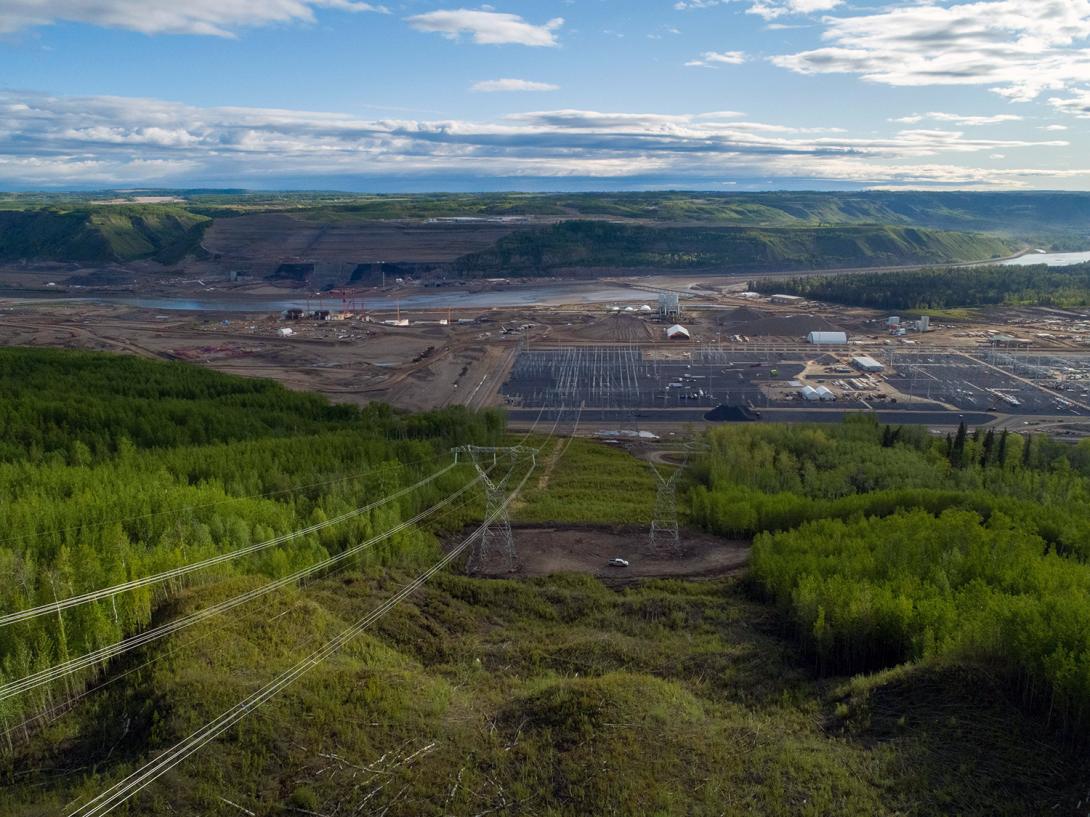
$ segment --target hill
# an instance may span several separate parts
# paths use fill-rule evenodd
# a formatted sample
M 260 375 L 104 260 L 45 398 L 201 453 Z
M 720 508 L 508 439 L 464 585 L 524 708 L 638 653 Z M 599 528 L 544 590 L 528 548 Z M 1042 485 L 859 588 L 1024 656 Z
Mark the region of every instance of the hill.
M 125 808 L 131 814 L 366 814 L 399 817 L 460 814 L 617 815 L 977 815 L 1076 814 L 1090 776 L 1081 741 L 1078 634 L 1085 634 L 1087 525 L 1081 513 L 1090 484 L 1090 449 L 1012 436 L 933 440 L 924 432 L 854 422 L 832 428 L 718 428 L 692 463 L 688 521 L 731 535 L 757 535 L 757 568 L 748 579 L 644 580 L 614 591 L 589 576 L 559 575 L 521 580 L 473 578 L 445 569 L 331 657 L 141 791 Z M 455 410 L 407 416 L 376 405 L 363 410 L 198 368 L 97 354 L 4 349 L 0 354 L 0 512 L 6 523 L 0 554 L 0 614 L 185 565 L 332 518 L 432 474 L 460 442 L 499 443 L 503 418 Z M 144 645 L 0 704 L 0 817 L 68 813 L 220 715 L 386 601 L 471 530 L 483 509 L 477 494 L 345 561 L 256 597 L 270 582 L 354 548 L 464 484 L 469 474 L 455 469 L 382 509 L 166 583 L 0 629 L 0 686 L 138 632 Z M 512 515 L 540 526 L 644 521 L 656 491 L 649 469 L 624 451 L 588 440 L 542 440 L 537 467 Z M 1017 612 L 1062 618 L 1065 628 L 1035 626 L 1004 651 Z M 248 601 L 146 642 L 147 633 L 239 597 Z M 1010 676 L 1053 632 L 1062 653 Z M 1054 722 L 1037 709 L 1051 691 L 1057 694 Z
M 1012 254 L 1016 245 L 997 236 L 892 226 L 791 227 L 779 228 L 717 227 L 658 227 L 599 221 L 565 221 L 550 227 L 519 231 L 499 239 L 492 249 L 464 256 L 454 263 L 455 270 L 464 276 L 503 274 L 542 274 L 582 268 L 652 267 L 670 269 L 715 269 L 722 272 L 884 266 L 919 263 L 943 263 L 992 259 Z
M 211 220 L 181 207 L 167 206 L 130 206 L 120 205 L 69 209 L 48 208 L 17 210 L 0 210 L 0 260 L 41 260 L 91 262 L 122 262 L 143 259 L 172 263 L 193 252 L 198 252 L 201 236 Z
M 580 817 L 591 814 L 785 817 L 829 815 L 1019 817 L 1030 814 L 1071 814 L 1085 792 L 1086 766 L 1010 705 L 984 671 L 925 666 L 860 681 L 817 681 L 806 657 L 780 636 L 771 610 L 750 600 L 736 582 L 657 582 L 615 593 L 591 579 L 572 576 L 517 582 L 443 574 L 340 654 L 136 796 L 128 813 L 147 815 L 190 814 L 360 814 L 408 817 L 493 813 Z M 184 636 L 116 669 L 130 674 L 87 699 L 15 751 L 0 768 L 1 817 L 45 817 L 90 797 L 217 715 L 384 598 L 413 574 L 396 569 L 345 572 Z M 241 578 L 184 594 L 172 609 L 177 615 L 253 585 Z

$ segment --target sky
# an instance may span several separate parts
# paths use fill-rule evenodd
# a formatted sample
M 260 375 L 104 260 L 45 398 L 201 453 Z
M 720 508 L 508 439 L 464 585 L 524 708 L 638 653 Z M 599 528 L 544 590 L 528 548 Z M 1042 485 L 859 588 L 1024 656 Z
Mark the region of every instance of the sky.
M 393 191 L 702 189 L 719 190 L 906 188 L 949 189 L 1090 189 L 1090 0 L 508 0 L 489 5 L 427 0 L 0 0 L 0 190 L 212 187 Z

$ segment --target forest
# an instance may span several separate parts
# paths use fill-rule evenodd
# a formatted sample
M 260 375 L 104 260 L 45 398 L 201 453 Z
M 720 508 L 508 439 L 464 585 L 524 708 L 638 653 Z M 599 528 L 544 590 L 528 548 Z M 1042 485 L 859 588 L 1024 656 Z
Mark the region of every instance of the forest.
M 910 662 L 944 660 L 984 667 L 999 676 L 1018 699 L 1072 739 L 1084 744 L 1090 723 L 1090 525 L 1083 511 L 1090 496 L 1090 442 L 1071 446 L 1037 437 L 962 428 L 946 438 L 933 438 L 921 429 L 883 427 L 864 417 L 835 428 L 771 427 L 714 430 L 709 436 L 711 450 L 698 465 L 691 497 L 693 520 L 723 534 L 755 534 L 750 581 L 760 595 L 774 603 L 822 673 L 866 673 Z
M 886 266 L 907 263 L 936 263 L 993 259 L 1009 254 L 1013 245 L 995 235 L 882 225 L 795 225 L 783 227 L 697 226 L 653 226 L 573 219 L 547 227 L 517 231 L 498 240 L 492 248 L 464 256 L 454 263 L 455 272 L 468 277 L 502 273 L 521 275 L 577 268 L 618 267 L 659 267 L 672 269 L 771 270 L 852 267 L 867 265 Z
M 1086 795 L 1087 761 L 1055 736 L 1079 734 L 1085 668 L 1086 528 L 1077 511 L 1087 501 L 1090 449 L 1033 437 L 963 428 L 944 439 L 863 419 L 823 428 L 756 425 L 715 429 L 689 461 L 684 523 L 755 541 L 750 575 L 651 580 L 611 588 L 589 575 L 487 580 L 445 569 L 291 686 L 139 792 L 119 811 L 140 815 L 340 814 L 404 817 L 516 813 L 576 817 L 588 814 L 785 817 L 848 814 L 998 817 L 1069 812 Z M 410 416 L 379 405 L 360 409 L 178 363 L 62 351 L 0 350 L 0 401 L 6 445 L 0 458 L 0 512 L 8 523 L 0 550 L 0 616 L 266 542 L 400 491 L 401 497 L 347 520 L 164 583 L 0 628 L 1 687 L 132 634 L 142 637 L 287 579 L 277 590 L 19 696 L 0 699 L 0 817 L 69 813 L 218 717 L 406 586 L 482 517 L 479 492 L 471 489 L 440 512 L 356 554 L 360 544 L 472 482 L 468 469 L 450 466 L 450 446 L 504 440 L 504 416 L 455 409 Z M 618 446 L 537 435 L 538 463 L 511 515 L 518 525 L 645 526 L 657 491 L 650 467 Z M 297 582 L 292 573 L 341 554 L 351 558 Z
M 449 464 L 452 445 L 496 442 L 505 423 L 498 412 L 473 414 L 458 408 L 410 416 L 380 405 L 363 409 L 329 404 L 324 398 L 289 391 L 268 381 L 238 378 L 187 365 L 83 352 L 0 349 L 0 515 L 5 521 L 0 557 L 0 612 L 16 611 L 156 573 L 270 539 L 341 514 L 427 478 Z M 231 574 L 281 576 L 324 559 L 424 509 L 467 481 L 466 469 L 457 467 L 392 502 L 339 524 L 166 585 L 142 588 L 64 612 L 0 628 L 0 684 L 110 644 L 147 626 L 170 597 L 193 581 L 205 582 Z M 459 526 L 475 513 L 470 493 L 426 528 L 409 527 L 369 551 L 371 559 L 434 553 L 430 529 Z M 18 699 L 0 701 L 0 720 L 9 724 L 20 714 L 52 707 L 63 690 L 45 688 Z
M 1032 305 L 1066 307 L 1090 305 L 1090 263 L 1064 267 L 1032 266 L 985 266 L 969 268 L 936 268 L 920 270 L 804 277 L 776 281 L 754 280 L 749 283 L 749 289 L 769 294 L 781 293 L 797 295 L 816 300 L 886 310 L 917 310 L 1000 305 Z

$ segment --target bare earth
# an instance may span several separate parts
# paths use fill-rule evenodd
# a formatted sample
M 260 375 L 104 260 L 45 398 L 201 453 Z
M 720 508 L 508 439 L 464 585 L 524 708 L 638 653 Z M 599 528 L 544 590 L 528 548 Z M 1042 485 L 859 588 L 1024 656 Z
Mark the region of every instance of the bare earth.
M 486 576 L 527 578 L 562 573 L 581 573 L 591 575 L 609 584 L 622 584 L 642 579 L 661 578 L 712 578 L 741 572 L 749 559 L 750 542 L 721 539 L 705 533 L 682 530 L 677 552 L 664 545 L 651 547 L 646 527 L 555 526 L 513 526 L 518 559 L 516 571 L 509 574 L 499 559 L 486 561 L 481 573 Z M 617 557 L 629 560 L 629 567 L 611 567 L 607 561 Z

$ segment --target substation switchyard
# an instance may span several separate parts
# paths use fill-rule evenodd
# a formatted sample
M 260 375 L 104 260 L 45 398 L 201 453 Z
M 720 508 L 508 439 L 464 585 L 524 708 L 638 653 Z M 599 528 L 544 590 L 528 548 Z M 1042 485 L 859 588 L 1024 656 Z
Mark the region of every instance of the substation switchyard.
M 727 349 L 709 346 L 648 344 L 644 345 L 577 345 L 521 350 L 501 391 L 513 417 L 566 406 L 585 405 L 586 417 L 676 420 L 721 419 L 710 412 L 720 406 L 744 410 L 744 419 L 829 420 L 851 412 L 881 411 L 889 422 L 984 423 L 998 414 L 1090 417 L 1090 362 L 1083 358 L 994 350 L 959 351 L 893 348 L 871 349 L 864 355 L 857 349 L 820 349 L 810 346 Z

